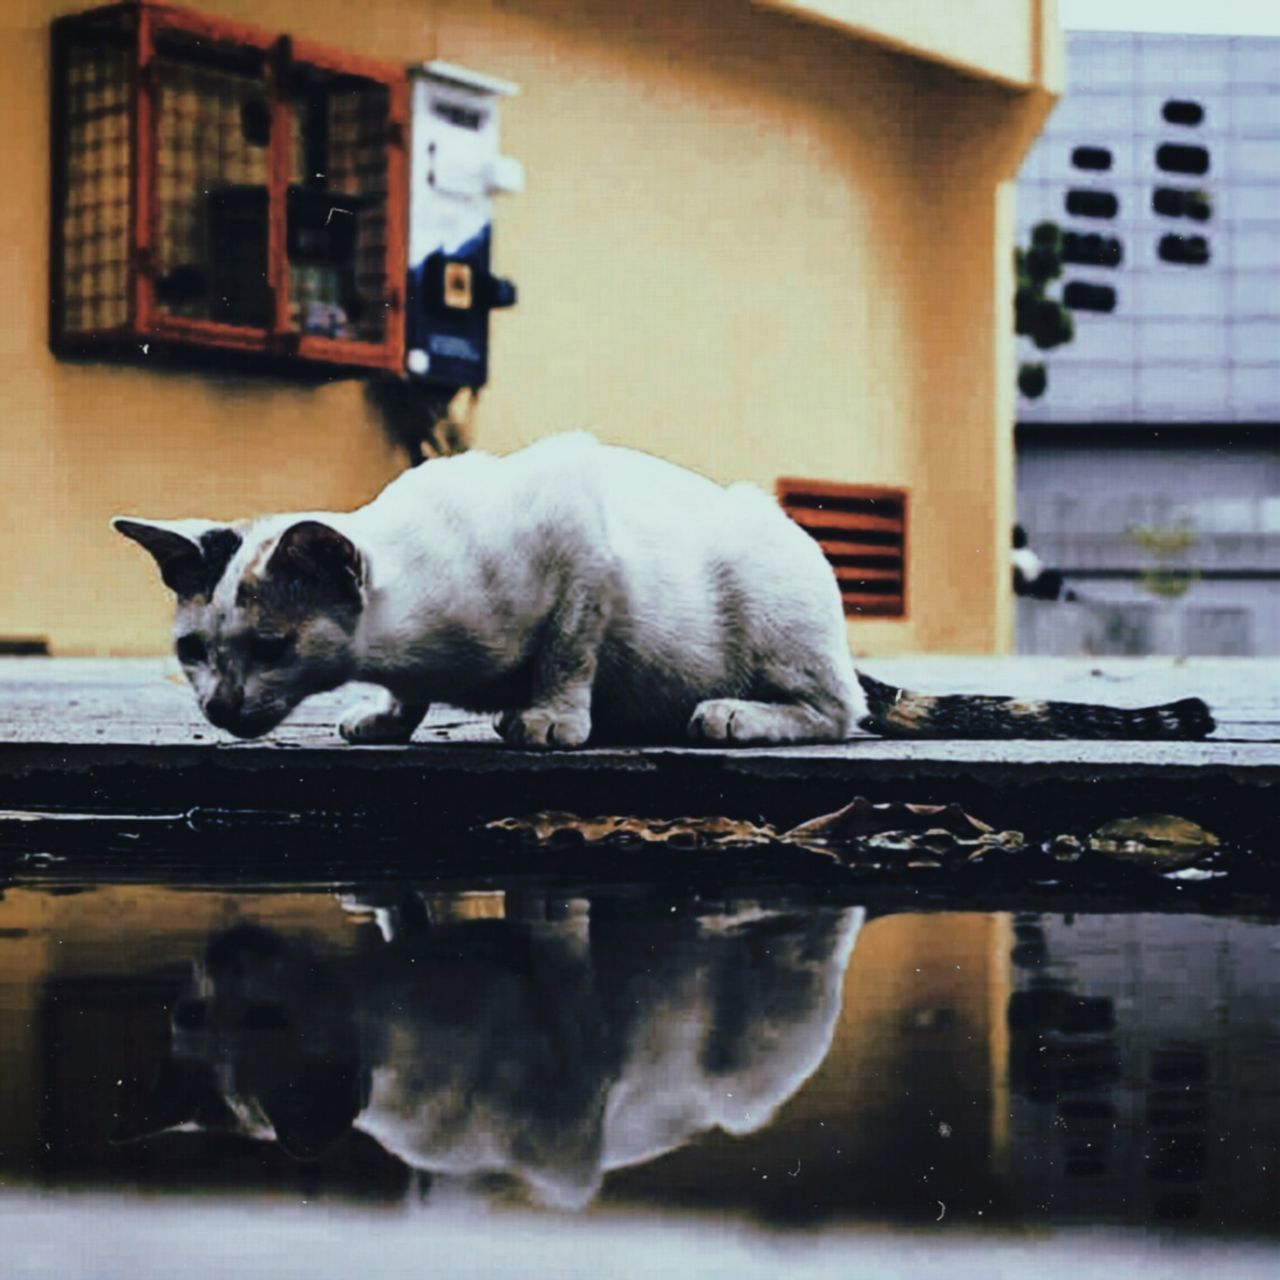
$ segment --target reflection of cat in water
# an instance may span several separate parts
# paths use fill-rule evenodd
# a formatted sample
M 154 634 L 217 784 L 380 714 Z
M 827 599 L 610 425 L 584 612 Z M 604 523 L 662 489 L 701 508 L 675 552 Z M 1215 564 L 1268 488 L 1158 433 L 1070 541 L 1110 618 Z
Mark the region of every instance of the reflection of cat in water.
M 354 1125 L 415 1169 L 459 1175 L 512 1174 L 544 1203 L 579 1207 L 590 1200 L 608 1170 L 647 1161 L 717 1127 L 737 1135 L 758 1130 L 821 1063 L 831 1044 L 845 968 L 863 916 L 860 909 L 783 911 L 750 908 L 723 915 L 599 919 L 600 909 L 578 904 L 542 904 L 542 920 L 470 920 L 405 927 L 405 912 L 382 913 L 384 939 L 351 955 L 322 955 L 307 942 L 245 924 L 212 936 L 190 992 L 173 1010 L 171 1054 L 144 1109 L 116 1135 L 121 1141 L 193 1123 L 276 1140 L 302 1159 L 321 1155 Z

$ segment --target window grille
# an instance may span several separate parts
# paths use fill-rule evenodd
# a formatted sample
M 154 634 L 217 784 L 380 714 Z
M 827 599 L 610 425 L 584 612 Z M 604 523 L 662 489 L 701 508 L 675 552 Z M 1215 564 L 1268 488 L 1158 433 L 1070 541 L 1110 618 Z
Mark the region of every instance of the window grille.
M 407 87 L 401 67 L 144 0 L 57 20 L 53 40 L 53 192 L 51 338 L 56 350 L 71 352 L 135 351 L 151 345 L 258 352 L 291 362 L 398 370 L 402 364 Z

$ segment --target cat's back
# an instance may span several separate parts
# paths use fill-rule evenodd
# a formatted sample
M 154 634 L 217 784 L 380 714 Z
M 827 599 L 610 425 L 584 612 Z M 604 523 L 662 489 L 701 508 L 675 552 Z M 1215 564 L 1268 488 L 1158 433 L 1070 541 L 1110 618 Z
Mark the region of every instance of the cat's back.
M 622 447 L 601 445 L 597 471 L 604 518 L 616 549 L 661 561 L 665 574 L 701 576 L 709 566 L 725 563 L 759 567 L 760 560 L 778 559 L 785 566 L 806 562 L 816 545 L 785 514 L 772 496 L 754 483 L 740 482 L 724 485 L 690 469 L 643 452 Z
M 726 502 L 730 501 L 733 491 L 700 473 L 676 463 L 643 451 L 619 445 L 597 443 L 596 472 L 601 489 L 613 510 L 648 519 L 699 523 L 704 517 L 716 519 Z
M 416 502 L 428 497 L 472 499 L 486 495 L 507 496 L 534 488 L 549 494 L 587 496 L 588 492 L 606 495 L 611 503 L 649 507 L 655 498 L 664 497 L 671 501 L 708 502 L 731 491 L 692 470 L 640 450 L 602 442 L 586 431 L 572 431 L 549 436 L 503 456 L 475 450 L 449 457 L 430 460 L 390 481 L 370 506 Z
M 606 443 L 583 431 L 552 435 L 504 456 L 477 451 L 430 461 L 396 478 L 364 511 L 385 529 L 432 528 L 439 535 L 492 544 L 566 537 L 599 553 L 607 548 L 636 571 L 642 562 L 660 559 L 668 576 L 695 572 L 697 564 L 754 541 L 775 522 L 789 525 L 772 499 L 753 485 L 724 486 L 692 470 L 640 450 Z M 680 556 L 670 554 L 678 544 Z
M 725 488 L 694 471 L 641 450 L 604 442 L 586 431 L 572 431 L 549 436 L 504 457 L 491 459 L 498 465 L 483 477 L 513 491 L 536 490 L 547 497 L 571 501 L 602 501 L 611 512 L 634 508 L 652 514 L 657 503 L 676 504 L 684 515 L 695 515 L 702 505 L 724 497 Z M 477 469 L 474 477 L 481 480 L 482 473 Z
M 580 545 L 608 551 L 626 577 L 630 592 L 651 609 L 664 597 L 670 610 L 706 610 L 701 594 L 708 576 L 756 577 L 767 590 L 775 576 L 817 576 L 825 586 L 831 574 L 814 541 L 788 518 L 772 496 L 751 482 L 723 485 L 693 470 L 641 450 L 602 442 L 584 431 L 550 437 L 498 461 L 493 477 L 521 514 L 514 518 L 526 524 L 546 522 L 573 531 Z

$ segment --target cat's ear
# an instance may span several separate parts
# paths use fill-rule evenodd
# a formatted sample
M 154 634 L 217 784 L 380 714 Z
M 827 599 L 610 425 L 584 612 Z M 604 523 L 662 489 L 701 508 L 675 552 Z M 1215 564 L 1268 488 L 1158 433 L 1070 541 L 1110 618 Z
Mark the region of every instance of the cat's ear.
M 145 548 L 155 560 L 165 584 L 180 597 L 189 597 L 210 592 L 241 543 L 241 535 L 229 527 L 205 520 L 161 521 L 116 517 L 111 524 L 120 533 Z
M 316 520 L 304 520 L 290 526 L 280 537 L 267 565 L 267 577 L 297 580 L 358 607 L 360 603 L 360 589 L 365 579 L 364 558 L 351 540 L 330 525 Z
M 109 1136 L 109 1141 L 115 1145 L 135 1142 L 183 1126 L 196 1118 L 209 1094 L 208 1072 L 193 1063 L 167 1059 L 161 1063 L 149 1093 L 140 1106 L 117 1121 Z
M 368 1099 L 371 1081 L 369 1075 L 354 1062 L 310 1062 L 285 1083 L 260 1096 L 259 1101 L 281 1147 L 290 1155 L 299 1160 L 313 1160 L 322 1156 L 347 1134 Z

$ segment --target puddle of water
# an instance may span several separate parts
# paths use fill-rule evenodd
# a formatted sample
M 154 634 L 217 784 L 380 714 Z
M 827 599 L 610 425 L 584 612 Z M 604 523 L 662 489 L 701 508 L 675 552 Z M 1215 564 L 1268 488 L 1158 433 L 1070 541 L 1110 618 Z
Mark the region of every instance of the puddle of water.
M 543 1224 L 639 1215 L 658 1224 L 696 1220 L 778 1231 L 797 1246 L 815 1229 L 892 1225 L 914 1232 L 1026 1232 L 1067 1225 L 1139 1226 L 1192 1235 L 1271 1237 L 1280 1233 L 1280 925 L 1239 919 L 1157 914 L 1076 916 L 967 912 L 873 914 L 770 897 L 691 901 L 619 886 L 577 899 L 535 890 L 448 892 L 385 883 L 366 890 L 223 891 L 103 884 L 77 891 L 10 887 L 0 902 L 0 1208 L 63 1192 L 109 1192 L 139 1205 L 197 1195 L 208 1206 L 293 1202 L 361 1215 L 484 1210 Z

